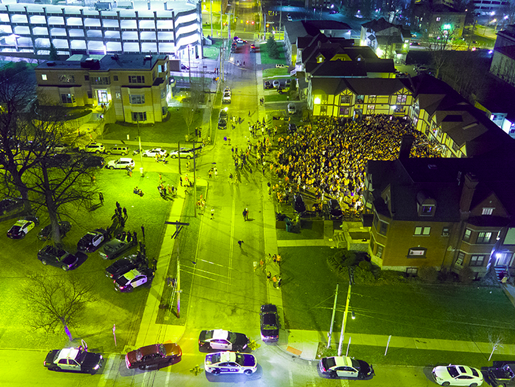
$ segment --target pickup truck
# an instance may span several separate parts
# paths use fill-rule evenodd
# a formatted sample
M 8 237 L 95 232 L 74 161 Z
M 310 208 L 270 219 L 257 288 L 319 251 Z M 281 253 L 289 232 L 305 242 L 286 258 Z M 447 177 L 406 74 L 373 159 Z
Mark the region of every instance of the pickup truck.
M 484 367 L 480 370 L 485 374 L 486 378 L 485 379 L 490 382 L 491 386 L 501 386 L 505 387 L 510 386 L 515 386 L 515 362 L 511 361 L 494 361 L 492 367 Z

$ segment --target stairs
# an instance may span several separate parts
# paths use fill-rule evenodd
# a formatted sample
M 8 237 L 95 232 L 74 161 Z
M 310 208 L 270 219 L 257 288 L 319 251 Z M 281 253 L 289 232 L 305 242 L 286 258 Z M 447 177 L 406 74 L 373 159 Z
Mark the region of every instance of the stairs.
M 505 275 L 509 277 L 509 271 L 507 266 L 495 266 L 494 269 L 498 280 L 501 281 L 502 279 Z

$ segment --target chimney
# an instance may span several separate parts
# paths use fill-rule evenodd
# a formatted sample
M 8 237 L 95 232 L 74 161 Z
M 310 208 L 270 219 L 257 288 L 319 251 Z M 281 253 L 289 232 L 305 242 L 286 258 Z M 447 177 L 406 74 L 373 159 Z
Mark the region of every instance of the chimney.
M 463 220 L 467 219 L 470 211 L 471 204 L 478 181 L 475 175 L 471 173 L 467 173 L 465 176 L 460 199 L 460 212 Z
M 410 153 L 415 137 L 412 135 L 406 135 L 402 137 L 399 154 L 399 159 L 405 159 L 409 158 Z

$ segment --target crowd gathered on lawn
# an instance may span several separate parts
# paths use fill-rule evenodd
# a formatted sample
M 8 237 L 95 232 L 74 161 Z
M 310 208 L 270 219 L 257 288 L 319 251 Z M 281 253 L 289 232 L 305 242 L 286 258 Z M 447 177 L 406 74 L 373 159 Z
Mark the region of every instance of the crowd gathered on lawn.
M 396 118 L 386 115 L 378 115 L 358 121 L 344 121 L 333 118 L 321 118 L 312 124 L 296 128 L 296 131 L 278 138 L 278 150 L 274 164 L 273 172 L 277 178 L 277 182 L 271 187 L 279 202 L 287 202 L 297 192 L 310 192 L 316 199 L 312 210 L 321 211 L 321 204 L 330 198 L 338 200 L 342 209 L 357 214 L 361 213 L 363 206 L 362 194 L 364 187 L 366 165 L 369 160 L 395 160 L 398 156 L 402 137 L 411 133 L 415 138 L 410 157 L 441 157 L 438 142 L 429 140 L 424 134 L 416 130 L 409 120 Z

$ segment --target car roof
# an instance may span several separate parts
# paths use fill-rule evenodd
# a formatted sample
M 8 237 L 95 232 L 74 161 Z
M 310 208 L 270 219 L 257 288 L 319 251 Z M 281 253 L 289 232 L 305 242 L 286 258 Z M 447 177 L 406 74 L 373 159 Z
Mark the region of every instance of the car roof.
M 220 356 L 220 362 L 234 362 L 236 359 L 236 353 L 234 352 L 221 352 L 217 354 Z
M 352 366 L 352 360 L 350 357 L 340 356 L 335 356 L 334 359 L 336 366 Z
M 228 333 L 228 331 L 219 329 L 215 329 L 214 331 L 213 329 L 213 339 L 227 339 Z
M 78 348 L 75 348 L 71 347 L 69 348 L 65 348 L 60 351 L 58 357 L 58 359 L 69 358 L 75 359 L 80 352 Z
M 137 277 L 139 275 L 141 275 L 140 271 L 137 269 L 133 269 L 123 275 L 126 279 L 130 281 Z

